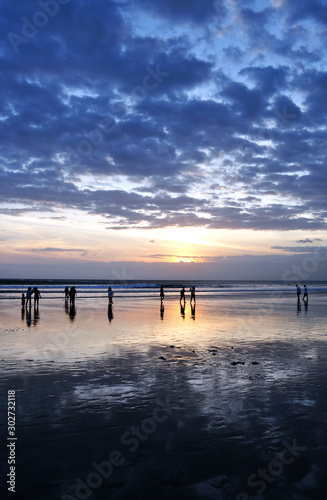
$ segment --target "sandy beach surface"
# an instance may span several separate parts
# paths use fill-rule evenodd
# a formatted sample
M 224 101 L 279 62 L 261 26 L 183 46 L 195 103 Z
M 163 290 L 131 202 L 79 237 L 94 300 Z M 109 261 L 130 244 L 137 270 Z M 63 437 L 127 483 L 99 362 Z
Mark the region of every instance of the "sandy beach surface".
M 110 311 L 106 299 L 76 299 L 76 310 L 65 309 L 63 300 L 41 301 L 39 309 L 21 312 L 19 304 L 6 299 L 1 302 L 1 461 L 2 467 L 1 498 L 41 500 L 200 499 L 235 500 L 256 499 L 327 500 L 327 326 L 327 295 L 310 296 L 309 306 L 297 305 L 295 297 L 263 297 L 259 295 L 201 299 L 192 310 L 188 301 L 184 312 L 176 299 L 164 300 L 164 311 L 157 299 L 116 299 Z M 8 391 L 15 391 L 15 492 L 9 491 L 5 478 L 9 471 L 7 404 Z

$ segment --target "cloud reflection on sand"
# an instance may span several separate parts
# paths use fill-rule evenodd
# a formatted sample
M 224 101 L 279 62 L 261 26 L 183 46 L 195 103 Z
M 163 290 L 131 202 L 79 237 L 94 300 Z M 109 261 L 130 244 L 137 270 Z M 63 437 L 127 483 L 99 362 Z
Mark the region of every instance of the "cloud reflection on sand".
M 195 321 L 192 316 L 189 304 L 186 304 L 185 318 L 181 317 L 178 301 L 169 300 L 165 302 L 164 320 L 160 316 L 160 301 L 151 300 L 147 301 L 136 300 L 114 304 L 114 319 L 109 323 L 107 315 L 107 302 L 99 300 L 91 303 L 83 299 L 78 302 L 76 316 L 72 324 L 59 303 L 49 306 L 45 303 L 40 305 L 41 313 L 39 323 L 30 329 L 21 319 L 12 305 L 6 309 L 2 324 L 2 349 L 6 362 L 19 363 L 19 368 L 38 366 L 52 362 L 59 368 L 61 364 L 66 364 L 109 356 L 122 358 L 129 353 L 149 354 L 153 346 L 169 363 L 208 363 L 214 366 L 225 362 L 261 361 L 248 358 L 254 346 L 262 345 L 262 353 L 259 357 L 265 354 L 266 362 L 275 362 L 275 342 L 290 342 L 292 349 L 296 349 L 300 343 L 306 347 L 306 356 L 316 359 L 320 349 L 315 351 L 315 342 L 326 339 L 326 319 L 323 312 L 323 297 L 316 297 L 316 304 L 310 304 L 310 316 L 298 314 L 291 299 L 274 298 L 275 302 L 274 307 L 268 306 L 266 299 L 223 299 L 213 298 L 197 303 Z M 296 366 L 291 374 L 292 356 L 289 357 L 288 363 L 279 371 L 275 365 L 270 373 L 276 380 L 285 376 L 295 376 L 300 367 Z M 167 350 L 166 347 L 172 345 L 176 348 Z
M 290 464 L 276 481 L 268 485 L 266 498 L 319 498 L 317 492 L 323 491 L 325 470 L 327 465 L 325 451 L 321 447 L 327 437 L 325 397 L 327 374 L 325 337 L 315 333 L 314 327 L 321 328 L 323 317 L 313 316 L 312 327 L 298 333 L 300 323 L 293 308 L 281 307 L 278 315 L 266 317 L 267 330 L 262 330 L 262 318 L 252 322 L 254 341 L 246 327 L 240 336 L 241 327 L 246 325 L 248 309 L 235 301 L 224 301 L 217 313 L 217 302 L 199 305 L 199 314 L 195 322 L 191 318 L 177 323 L 178 307 L 167 301 L 164 321 L 160 320 L 157 307 L 119 308 L 111 325 L 107 324 L 106 311 L 99 307 L 93 310 L 93 331 L 85 321 L 89 313 L 89 307 L 79 307 L 76 319 L 79 330 L 75 330 L 66 347 L 67 357 L 61 360 L 50 362 L 37 353 L 36 347 L 40 344 L 40 352 L 47 352 L 49 335 L 57 330 L 51 320 L 59 316 L 45 311 L 34 335 L 27 337 L 37 354 L 34 361 L 25 361 L 21 351 L 15 354 L 14 346 L 21 333 L 4 336 L 11 357 L 2 364 L 2 387 L 15 386 L 20 407 L 19 422 L 21 450 L 19 455 L 20 483 L 25 492 L 37 488 L 36 500 L 61 498 L 64 493 L 75 492 L 77 476 L 84 480 L 93 471 L 92 463 L 107 460 L 110 452 L 117 449 L 123 453 L 125 461 L 94 493 L 95 498 L 114 498 L 173 498 L 201 498 L 207 494 L 226 500 L 244 491 L 256 493 L 246 484 L 249 476 L 279 457 L 285 439 L 291 442 L 295 437 L 306 449 L 294 464 Z M 157 398 L 168 400 L 173 413 L 133 452 L 122 441 L 121 437 L 153 414 Z M 29 366 L 26 386 L 18 374 L 23 366 Z M 291 327 L 283 331 L 280 326 L 291 321 Z M 48 327 L 48 337 L 42 338 Z M 318 356 L 307 356 L 315 351 Z

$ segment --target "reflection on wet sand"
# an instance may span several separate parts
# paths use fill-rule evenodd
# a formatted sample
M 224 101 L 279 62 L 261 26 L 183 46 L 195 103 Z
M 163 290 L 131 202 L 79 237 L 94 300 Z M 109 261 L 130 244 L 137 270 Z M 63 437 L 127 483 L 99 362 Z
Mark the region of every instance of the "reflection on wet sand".
M 191 317 L 194 321 L 195 319 L 195 312 L 196 306 L 195 302 L 193 303 L 191 303 Z
M 113 310 L 112 303 L 109 303 L 108 306 L 108 319 L 110 324 L 111 322 L 114 318 L 113 314 Z
M 64 306 L 66 314 L 68 314 L 71 321 L 73 322 L 75 319 L 76 314 L 76 310 L 75 301 L 69 300 L 69 297 L 65 296 Z
M 23 322 L 26 318 L 26 324 L 29 329 L 33 324 L 34 327 L 38 325 L 40 318 L 39 308 L 39 304 L 38 303 L 34 304 L 33 308 L 30 302 L 26 305 L 26 307 L 21 307 L 21 319 Z M 32 313 L 33 310 L 33 315 Z
M 75 319 L 76 313 L 76 309 L 75 302 L 71 302 L 70 304 L 69 311 L 69 317 L 71 321 L 74 321 Z
M 39 305 L 37 301 L 34 306 L 34 311 L 33 324 L 35 327 L 38 323 L 40 319 L 39 309 Z
M 30 327 L 32 323 L 31 314 L 31 304 L 29 303 L 26 308 L 26 323 L 28 327 Z
M 62 306 L 46 308 L 42 302 L 42 319 L 31 335 L 26 335 L 27 327 L 15 331 L 3 328 L 2 347 L 7 356 L 1 367 L 0 385 L 4 392 L 14 386 L 20 404 L 24 411 L 20 413 L 20 452 L 17 457 L 20 475 L 18 496 L 25 499 L 33 490 L 33 500 L 67 498 L 79 498 L 83 481 L 96 499 L 140 498 L 144 499 L 217 498 L 224 500 L 256 497 L 259 486 L 248 480 L 262 470 L 276 472 L 276 464 L 287 442 L 294 450 L 294 441 L 301 448 L 278 476 L 269 473 L 270 482 L 266 481 L 263 499 L 321 499 L 327 490 L 325 474 L 327 457 L 321 444 L 327 440 L 326 409 L 327 375 L 326 320 L 325 301 L 318 306 L 310 303 L 310 314 L 305 315 L 294 308 L 294 302 L 279 302 L 273 309 L 264 301 L 259 305 L 248 299 L 236 301 L 198 301 L 195 320 L 195 308 L 185 315 L 175 302 L 166 300 L 164 316 L 158 315 L 157 302 L 114 303 L 117 313 L 108 330 L 110 310 L 105 302 L 89 306 L 85 301 L 71 323 L 64 317 Z M 88 479 L 117 450 L 124 462 L 114 465 L 106 477 L 99 475 L 98 482 Z M 12 327 L 22 326 L 16 309 L 12 316 Z M 28 307 L 21 319 L 32 322 L 32 311 Z M 1 447 L 0 458 L 6 460 L 5 449 Z M 291 452 L 284 456 L 290 461 Z M 70 314 L 68 303 L 65 311 Z
M 185 321 L 185 301 L 186 300 L 180 302 L 180 312 L 181 316 Z
M 154 344 L 174 344 L 182 339 L 185 344 L 197 348 L 205 349 L 209 345 L 232 346 L 241 342 L 250 345 L 254 342 L 291 340 L 295 342 L 312 341 L 315 331 L 322 336 L 326 325 L 324 299 L 317 305 L 311 302 L 310 307 L 310 321 L 304 330 L 302 323 L 307 306 L 302 313 L 294 309 L 294 303 L 291 299 L 288 304 L 281 301 L 272 308 L 270 302 L 261 301 L 260 305 L 249 300 L 217 300 L 197 301 L 196 309 L 187 302 L 186 306 L 167 300 L 163 309 L 160 305 L 159 316 L 156 301 L 117 301 L 115 319 L 113 311 L 109 309 L 107 300 L 89 303 L 80 299 L 78 314 L 75 305 L 71 308 L 67 300 L 64 305 L 67 316 L 71 319 L 72 330 L 68 323 L 62 321 L 62 303 L 52 303 L 50 308 L 46 303 L 42 303 L 42 319 L 38 313 L 34 319 L 32 309 L 28 308 L 21 314 L 28 326 L 35 326 L 34 346 L 23 333 L 7 339 L 3 335 L 2 342 L 8 353 L 9 358 L 17 359 L 17 352 L 33 350 L 33 359 L 37 359 L 40 352 L 40 359 L 44 359 L 43 353 L 48 350 L 47 341 L 49 336 L 58 336 L 64 332 L 65 339 L 65 361 L 80 359 L 81 361 L 111 352 L 115 353 L 117 348 L 123 348 L 127 345 L 137 352 L 142 352 Z M 7 313 L 12 324 L 16 325 L 17 315 L 14 309 L 7 308 Z M 107 329 L 109 320 L 111 324 L 111 338 L 108 344 Z M 78 330 L 78 335 L 73 334 Z M 63 350 L 59 345 L 58 350 Z
M 107 476 L 102 476 L 101 485 L 89 481 L 95 498 L 120 498 L 165 499 L 169 490 L 169 498 L 208 498 L 235 499 L 242 491 L 254 498 L 257 490 L 247 479 L 261 469 L 267 469 L 272 460 L 277 460 L 287 442 L 298 455 L 287 454 L 288 464 L 276 480 L 266 483 L 264 498 L 321 498 L 326 486 L 327 455 L 321 451 L 321 443 L 327 440 L 327 427 L 321 417 L 326 414 L 326 361 L 318 358 L 325 344 L 320 343 L 308 358 L 304 345 L 268 342 L 250 346 L 241 344 L 224 349 L 218 343 L 198 351 L 187 344 L 163 347 L 160 351 L 167 361 L 158 360 L 159 346 L 153 346 L 145 353 L 132 353 L 127 345 L 115 358 L 111 355 L 89 363 L 75 363 L 61 370 L 48 369 L 46 374 L 29 374 L 29 388 L 21 381 L 15 386 L 24 410 L 20 417 L 21 446 L 17 465 L 20 471 L 20 492 L 32 490 L 41 491 L 34 498 L 78 498 L 78 487 L 107 460 L 111 453 L 118 452 L 122 462 L 114 464 Z M 35 433 L 35 424 L 41 422 L 42 426 Z M 60 449 L 60 461 L 54 451 Z
M 301 313 L 302 309 L 302 304 L 299 302 L 297 302 L 297 308 L 296 310 L 297 314 Z M 306 301 L 304 301 L 304 312 L 307 313 L 308 311 L 308 302 Z

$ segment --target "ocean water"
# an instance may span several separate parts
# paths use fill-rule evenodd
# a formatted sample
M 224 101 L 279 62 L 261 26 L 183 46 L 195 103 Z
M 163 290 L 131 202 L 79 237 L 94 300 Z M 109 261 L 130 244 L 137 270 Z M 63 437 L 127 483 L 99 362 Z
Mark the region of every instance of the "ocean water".
M 269 295 L 295 295 L 295 283 L 286 283 L 282 281 L 234 281 L 202 280 L 193 281 L 151 280 L 127 280 L 123 281 L 113 280 L 74 280 L 70 281 L 58 280 L 32 280 L 0 280 L 0 299 L 8 299 L 19 300 L 22 293 L 26 292 L 28 286 L 38 286 L 43 299 L 50 300 L 63 298 L 63 292 L 66 285 L 77 287 L 77 298 L 99 298 L 107 296 L 107 290 L 109 285 L 113 288 L 115 297 L 126 298 L 136 297 L 141 298 L 158 298 L 160 286 L 164 287 L 166 299 L 178 297 L 181 287 L 185 285 L 186 296 L 190 295 L 189 288 L 195 285 L 197 297 L 230 296 L 237 296 L 258 294 L 269 297 Z M 327 293 L 327 281 L 316 281 L 306 283 L 310 294 Z

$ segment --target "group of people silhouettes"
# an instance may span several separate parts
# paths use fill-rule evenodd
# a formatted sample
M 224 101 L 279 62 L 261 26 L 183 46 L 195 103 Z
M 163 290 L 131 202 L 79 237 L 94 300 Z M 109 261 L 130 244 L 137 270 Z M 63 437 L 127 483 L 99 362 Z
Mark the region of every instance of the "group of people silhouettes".
M 37 287 L 33 288 L 29 286 L 27 292 L 22 294 L 21 299 L 21 303 L 22 307 L 26 307 L 31 305 L 32 297 L 34 294 L 34 306 L 38 306 L 40 297 L 41 299 L 41 294 Z M 66 285 L 64 292 L 65 301 L 71 304 L 75 304 L 75 298 L 77 294 L 76 286 L 71 286 L 70 290 Z M 113 304 L 113 297 L 114 293 L 110 285 L 108 288 L 108 294 L 109 304 Z
M 185 309 L 186 297 L 185 286 L 182 286 L 182 288 L 180 291 L 180 305 L 181 315 L 184 320 L 185 318 Z M 191 312 L 192 318 L 195 319 L 195 305 L 196 301 L 195 292 L 195 286 L 191 286 L 193 287 L 190 287 L 191 297 L 190 295 Z M 163 303 L 165 296 L 164 289 L 162 285 L 161 284 L 160 291 L 160 316 L 162 320 L 164 316 L 164 307 Z
M 26 307 L 31 307 L 32 297 L 33 294 L 34 296 L 34 307 L 38 309 L 39 301 L 40 297 L 41 299 L 41 294 L 37 287 L 31 288 L 29 286 L 25 296 L 24 292 L 21 297 L 21 304 L 22 308 Z
M 69 302 L 68 301 L 68 298 L 71 305 L 75 303 L 75 299 L 77 292 L 75 286 L 71 286 L 70 290 L 68 286 L 66 286 L 64 292 L 63 292 L 65 296 L 65 301 Z
M 34 307 L 38 309 L 39 301 L 41 297 L 41 293 L 36 286 L 33 289 L 29 286 L 25 296 L 24 292 L 21 297 L 21 304 L 22 308 L 26 307 L 31 307 L 32 297 L 33 295 L 34 299 Z M 71 306 L 75 304 L 75 298 L 77 294 L 75 286 L 71 286 L 70 290 L 67 285 L 64 290 L 65 302 L 68 303 L 68 299 Z M 185 290 L 185 286 L 182 286 L 180 293 L 180 299 L 181 309 L 182 315 L 185 310 L 186 294 Z M 195 286 L 190 286 L 190 304 L 195 306 L 196 301 L 195 290 Z M 112 308 L 113 301 L 113 297 L 114 293 L 110 285 L 107 290 L 109 307 Z M 162 316 L 164 309 L 163 303 L 165 296 L 164 288 L 161 284 L 160 291 L 161 313 Z M 304 285 L 304 291 L 302 299 L 308 305 L 308 289 L 306 285 Z M 302 293 L 301 288 L 297 283 L 296 285 L 297 297 L 298 303 L 300 303 Z M 112 310 L 107 314 L 112 316 Z
M 182 286 L 182 288 L 180 292 L 180 302 L 185 302 L 186 300 L 185 290 L 185 286 Z M 195 286 L 191 286 L 190 289 L 191 295 L 190 300 L 191 304 L 193 300 L 195 304 L 196 299 L 195 294 Z M 165 296 L 164 289 L 162 285 L 161 284 L 160 291 L 160 298 L 161 302 L 164 300 Z

